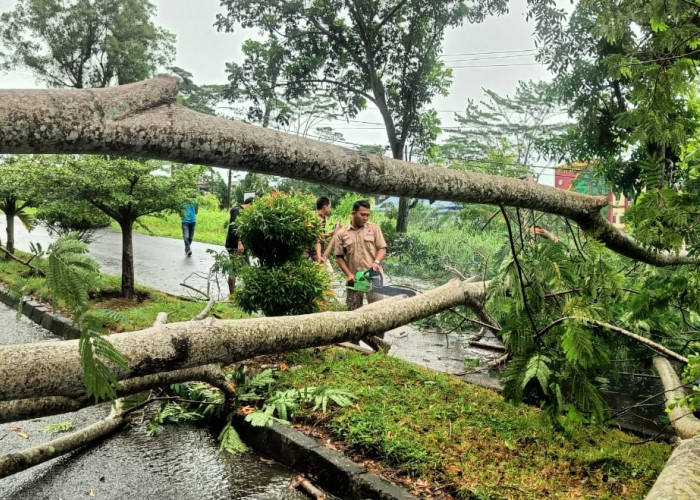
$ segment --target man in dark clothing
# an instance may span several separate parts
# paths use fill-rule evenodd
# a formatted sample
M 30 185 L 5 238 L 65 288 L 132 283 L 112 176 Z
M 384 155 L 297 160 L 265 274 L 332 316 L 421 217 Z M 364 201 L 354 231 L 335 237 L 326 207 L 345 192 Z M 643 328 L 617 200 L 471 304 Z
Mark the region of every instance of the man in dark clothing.
M 232 263 L 236 255 L 243 255 L 245 251 L 244 245 L 239 238 L 234 222 L 240 214 L 242 210 L 249 206 L 255 199 L 251 197 L 244 200 L 243 204 L 235 206 L 231 209 L 227 235 L 225 243 L 225 247 L 229 253 L 232 260 Z M 228 284 L 231 297 L 234 293 L 236 276 L 234 271 L 230 271 L 228 279 Z
M 315 245 L 307 250 L 307 255 L 309 259 L 321 263 L 325 262 L 324 252 L 325 248 L 325 240 L 329 237 L 333 235 L 333 232 L 326 232 L 326 219 L 331 213 L 332 207 L 330 199 L 324 196 L 322 196 L 317 199 L 316 206 L 317 210 L 316 215 L 322 226 L 322 233 Z

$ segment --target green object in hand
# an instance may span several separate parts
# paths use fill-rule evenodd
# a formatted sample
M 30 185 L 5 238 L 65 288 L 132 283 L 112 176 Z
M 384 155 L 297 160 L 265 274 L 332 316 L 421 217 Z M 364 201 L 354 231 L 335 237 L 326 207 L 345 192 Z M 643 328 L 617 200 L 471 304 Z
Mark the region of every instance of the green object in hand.
M 380 282 L 381 276 L 376 272 L 372 272 L 372 270 L 368 270 L 366 271 L 360 271 L 356 272 L 354 280 L 348 281 L 348 289 L 358 292 L 368 293 L 372 290 L 373 282 L 378 286 L 381 286 Z

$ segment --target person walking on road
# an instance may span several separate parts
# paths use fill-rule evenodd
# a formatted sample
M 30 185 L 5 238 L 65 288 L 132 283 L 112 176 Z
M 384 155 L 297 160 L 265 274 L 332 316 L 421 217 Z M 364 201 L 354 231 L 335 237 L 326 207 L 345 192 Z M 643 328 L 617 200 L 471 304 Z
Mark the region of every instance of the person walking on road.
M 387 245 L 380 227 L 375 224 L 369 222 L 370 212 L 370 203 L 366 200 L 359 200 L 354 203 L 352 211 L 350 224 L 337 232 L 334 238 L 334 248 L 337 264 L 344 273 L 349 284 L 354 281 L 356 272 L 371 270 L 381 273 L 381 263 L 387 253 Z M 363 293 L 348 289 L 346 302 L 348 310 L 355 310 L 363 305 Z M 371 290 L 368 294 L 368 303 L 376 302 L 381 299 L 381 295 Z
M 181 214 L 182 232 L 185 249 L 185 255 L 190 258 L 192 254 L 191 246 L 194 236 L 198 210 L 198 205 L 196 201 L 185 203 L 181 208 Z

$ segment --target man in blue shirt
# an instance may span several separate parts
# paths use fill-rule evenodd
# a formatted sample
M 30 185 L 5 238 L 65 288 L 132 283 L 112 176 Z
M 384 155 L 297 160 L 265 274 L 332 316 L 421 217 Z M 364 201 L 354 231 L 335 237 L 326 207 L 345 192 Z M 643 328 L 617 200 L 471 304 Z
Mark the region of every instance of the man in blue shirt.
M 182 206 L 181 211 L 182 232 L 185 248 L 185 253 L 188 258 L 192 255 L 191 246 L 194 235 L 196 223 L 196 215 L 198 211 L 198 206 L 195 200 L 194 202 L 190 202 Z

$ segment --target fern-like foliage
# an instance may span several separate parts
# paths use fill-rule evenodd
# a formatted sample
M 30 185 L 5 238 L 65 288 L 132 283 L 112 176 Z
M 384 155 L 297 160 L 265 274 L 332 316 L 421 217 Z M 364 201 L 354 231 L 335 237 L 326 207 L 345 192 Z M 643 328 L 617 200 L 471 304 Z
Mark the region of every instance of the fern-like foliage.
M 232 425 L 230 419 L 220 433 L 218 437 L 220 451 L 225 451 L 232 454 L 241 453 L 247 450 L 247 447 L 240 437 L 238 433 Z
M 46 282 L 52 294 L 52 303 L 56 304 L 59 300 L 65 302 L 76 318 L 76 323 L 80 324 L 83 316 L 89 308 L 88 292 L 99 287 L 99 265 L 87 255 L 87 244 L 79 240 L 77 233 L 70 233 L 59 238 L 49 246 L 49 254 L 46 271 Z
M 157 434 L 161 429 L 164 424 L 180 424 L 196 422 L 202 418 L 202 415 L 193 410 L 187 405 L 169 402 L 162 405 L 158 412 L 153 415 L 149 421 L 147 428 L 147 433 L 152 436 Z
M 261 427 L 271 425 L 276 422 L 286 425 L 290 425 L 289 421 L 279 418 L 274 417 L 270 412 L 270 410 L 266 408 L 266 411 L 257 410 L 253 412 L 246 416 L 245 420 L 255 427 Z
M 84 385 L 88 394 L 94 397 L 96 402 L 107 399 L 112 400 L 116 398 L 116 392 L 119 386 L 118 380 L 105 363 L 105 360 L 109 360 L 122 370 L 128 372 L 129 366 L 123 355 L 101 334 L 88 328 L 84 328 L 79 339 L 79 351 L 84 373 Z
M 76 233 L 69 233 L 60 237 L 49 246 L 46 273 L 46 283 L 52 295 L 52 305 L 61 301 L 67 305 L 76 318 L 75 323 L 81 330 L 79 345 L 79 351 L 84 373 L 84 384 L 87 391 L 97 401 L 115 398 L 119 382 L 106 364 L 110 362 L 123 371 L 128 371 L 128 364 L 123 356 L 103 335 L 91 328 L 93 321 L 106 312 L 99 313 L 90 320 L 88 313 L 90 305 L 89 300 L 89 292 L 99 288 L 99 265 L 87 255 L 87 244 L 81 241 Z M 119 313 L 111 312 L 111 316 L 123 318 Z
M 530 358 L 527 362 L 521 384 L 523 390 L 529 382 L 534 379 L 537 380 L 542 390 L 546 395 L 549 391 L 549 385 L 552 372 L 548 364 L 552 362 L 549 357 L 545 355 L 537 353 Z
M 278 391 L 266 400 L 264 406 L 264 412 L 273 415 L 275 412 L 281 420 L 287 421 L 289 413 L 298 408 L 301 394 L 303 394 L 304 390 L 291 389 L 284 391 Z
M 23 298 L 30 285 L 28 280 L 20 276 L 13 281 L 15 282 L 8 284 L 8 290 L 10 297 L 18 301 L 16 316 L 16 320 L 18 321 L 22 315 L 23 305 Z

